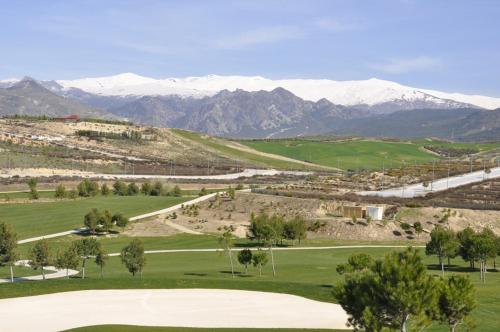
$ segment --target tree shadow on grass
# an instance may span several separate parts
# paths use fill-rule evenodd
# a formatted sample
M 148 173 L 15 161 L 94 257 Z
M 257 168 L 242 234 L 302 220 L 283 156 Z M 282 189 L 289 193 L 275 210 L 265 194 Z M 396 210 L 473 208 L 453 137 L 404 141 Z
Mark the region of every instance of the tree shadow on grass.
M 444 267 L 445 272 L 474 272 L 479 270 L 475 270 L 477 269 L 472 270 L 470 267 L 466 266 L 452 265 L 448 266 L 446 263 Z M 428 264 L 427 267 L 428 270 L 437 271 L 441 271 L 441 265 L 437 264 Z
M 318 286 L 322 288 L 327 288 L 332 289 L 333 287 L 333 285 L 326 284 L 322 284 Z
M 230 271 L 219 271 L 220 273 L 225 274 L 232 274 L 232 272 Z M 243 273 L 238 271 L 234 271 L 234 275 L 242 275 Z
M 192 272 L 188 273 L 184 273 L 184 275 L 188 276 L 192 276 L 203 277 L 207 276 L 209 274 L 203 273 L 197 273 Z

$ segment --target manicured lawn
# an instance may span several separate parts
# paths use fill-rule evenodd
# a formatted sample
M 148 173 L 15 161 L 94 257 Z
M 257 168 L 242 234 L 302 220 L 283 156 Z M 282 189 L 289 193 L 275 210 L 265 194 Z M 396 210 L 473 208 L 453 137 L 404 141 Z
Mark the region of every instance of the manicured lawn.
M 17 266 L 13 267 L 14 277 L 22 277 L 36 275 L 41 274 L 40 270 L 34 270 L 28 267 L 24 267 Z M 10 271 L 9 267 L 5 266 L 1 267 L 0 268 L 0 279 L 10 278 Z M 51 273 L 51 271 L 47 271 L 47 273 Z
M 29 192 L 27 191 L 20 191 L 16 192 L 0 193 L 0 200 L 17 199 L 29 199 L 30 197 Z M 55 191 L 38 191 L 39 197 L 42 198 L 54 198 Z
M 314 166 L 309 166 L 298 163 L 290 162 L 271 158 L 252 153 L 247 152 L 236 149 L 229 146 L 225 145 L 223 141 L 218 139 L 193 132 L 177 129 L 172 129 L 173 132 L 185 138 L 206 146 L 219 152 L 224 155 L 234 159 L 249 163 L 253 165 L 264 167 L 271 167 L 281 169 L 294 169 L 298 170 L 305 169 L 314 169 Z
M 15 204 L 0 204 L 0 220 L 12 225 L 18 234 L 18 238 L 22 239 L 70 230 L 79 227 L 83 226 L 83 216 L 93 208 L 102 210 L 106 209 L 113 213 L 120 212 L 129 217 L 165 208 L 182 202 L 190 199 L 193 197 L 158 197 L 140 195 L 136 196 L 98 196 L 91 198 L 72 200 L 66 200 L 58 202 Z
M 317 300 L 334 302 L 331 292 L 331 285 L 343 279 L 334 271 L 337 264 L 345 262 L 350 254 L 366 252 L 374 256 L 379 257 L 393 249 L 383 248 L 370 248 L 368 249 L 344 249 L 309 251 L 275 251 L 278 277 L 273 278 L 270 264 L 263 269 L 263 276 L 259 276 L 255 268 L 250 268 L 249 275 L 245 275 L 241 264 L 236 267 L 237 277 L 231 278 L 228 257 L 220 253 L 176 253 L 147 255 L 147 262 L 142 279 L 132 276 L 122 265 L 118 257 L 110 257 L 104 279 L 99 278 L 99 271 L 94 264 L 88 264 L 87 277 L 84 281 L 78 278 L 19 283 L 12 285 L 0 285 L 0 298 L 31 295 L 84 289 L 167 288 L 215 288 L 252 290 L 289 293 Z M 495 314 L 500 312 L 500 273 L 488 272 L 486 285 L 479 282 L 479 273 L 475 272 L 469 274 L 476 286 L 479 305 L 474 314 L 478 331 L 496 331 L 498 327 Z M 437 263 L 435 257 L 427 257 L 426 261 L 430 268 L 429 272 L 436 275 L 441 274 L 433 264 Z M 460 265 L 453 267 L 456 273 L 464 273 L 466 265 L 458 258 L 452 262 Z M 434 327 L 435 331 L 445 331 L 445 327 Z
M 430 139 L 424 139 L 420 140 L 416 140 L 412 142 L 421 146 L 430 145 L 444 147 L 462 149 L 473 149 L 479 152 L 488 151 L 500 148 L 500 142 L 484 143 L 472 143 L 450 142 Z
M 138 237 L 143 241 L 145 250 L 194 249 L 207 249 L 220 248 L 218 241 L 218 236 L 206 234 L 202 235 L 196 235 L 182 233 L 166 237 Z M 326 239 L 308 239 L 301 241 L 300 246 L 305 247 L 335 246 L 350 245 L 409 245 L 409 241 L 396 241 L 386 242 L 364 241 L 349 241 Z M 104 235 L 99 237 L 101 243 L 108 253 L 116 253 L 121 251 L 121 249 L 131 241 L 132 237 L 120 235 L 114 235 L 111 237 Z M 83 238 L 81 235 L 69 235 L 67 236 L 48 239 L 50 245 L 55 251 L 68 247 L 72 241 Z M 259 246 L 258 242 L 248 240 L 244 239 L 235 239 L 235 248 L 250 248 Z M 27 243 L 19 246 L 19 250 L 22 259 L 26 259 L 28 250 L 34 243 Z M 292 242 L 284 240 L 282 247 L 292 246 Z M 422 245 L 421 243 L 413 242 L 413 245 Z
M 346 331 L 344 330 L 335 330 L 313 329 L 257 329 L 235 328 L 191 328 L 169 327 L 149 327 L 139 326 L 117 325 L 103 325 L 101 326 L 97 326 L 85 327 L 68 330 L 66 331 L 85 332 L 144 332 L 148 331 L 159 332 L 263 332 L 267 331 L 280 332 L 322 332 L 326 331 L 331 332 L 335 332 Z
M 250 141 L 241 141 L 241 143 L 260 151 L 276 154 L 317 164 L 344 169 L 382 169 L 384 163 L 386 168 L 393 167 L 397 167 L 404 162 L 409 163 L 419 163 L 431 161 L 437 158 L 433 155 L 421 150 L 419 145 L 407 143 L 378 141 L 370 140 L 358 140 L 338 142 L 334 142 L 303 140 L 276 140 L 266 141 L 262 140 Z

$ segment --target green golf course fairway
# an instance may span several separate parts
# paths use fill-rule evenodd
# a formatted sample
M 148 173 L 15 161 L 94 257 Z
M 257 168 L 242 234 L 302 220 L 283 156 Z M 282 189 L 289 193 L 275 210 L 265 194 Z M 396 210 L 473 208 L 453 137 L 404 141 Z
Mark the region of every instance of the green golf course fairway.
M 408 164 L 428 162 L 439 158 L 435 155 L 424 150 L 424 145 L 433 145 L 451 148 L 470 148 L 479 151 L 485 151 L 500 147 L 499 143 L 470 144 L 464 143 L 453 143 L 431 140 L 421 140 L 410 142 L 393 142 L 373 140 L 357 140 L 333 142 L 298 139 L 284 140 L 265 140 L 239 141 L 243 144 L 260 151 L 279 155 L 316 164 L 344 169 L 381 169 L 385 164 L 385 168 L 398 167 L 404 162 Z
M 83 216 L 93 208 L 101 210 L 109 210 L 112 214 L 120 212 L 126 216 L 130 217 L 166 208 L 184 202 L 194 197 L 164 197 L 139 195 L 135 196 L 96 196 L 96 197 L 72 200 L 66 200 L 58 202 L 38 202 L 18 204 L 17 203 L 7 204 L 0 204 L 0 221 L 7 223 L 12 225 L 16 231 L 20 240 L 27 238 L 51 234 L 66 231 L 83 226 Z
M 278 140 L 274 141 L 241 141 L 241 143 L 260 151 L 284 156 L 325 166 L 336 167 L 343 169 L 381 169 L 384 162 L 386 166 L 397 167 L 404 161 L 408 163 L 418 162 L 417 163 L 432 161 L 436 156 L 421 150 L 418 145 L 395 142 L 371 141 L 360 140 L 337 142 L 327 142 L 304 140 Z
M 288 293 L 322 301 L 335 302 L 331 294 L 332 285 L 343 278 L 334 271 L 338 263 L 344 263 L 351 254 L 363 252 L 379 257 L 394 249 L 386 248 L 361 248 L 355 249 L 313 250 L 293 251 L 275 251 L 277 270 L 277 276 L 273 278 L 270 263 L 263 268 L 263 276 L 258 276 L 257 268 L 249 267 L 249 274 L 245 276 L 243 266 L 236 264 L 236 278 L 231 277 L 229 261 L 225 254 L 213 252 L 195 252 L 152 254 L 146 255 L 147 262 L 142 278 L 132 276 L 121 263 L 119 257 L 111 257 L 104 271 L 104 278 L 100 279 L 100 272 L 96 265 L 91 262 L 87 263 L 86 277 L 83 281 L 78 277 L 67 279 L 51 280 L 0 285 L 0 298 L 16 297 L 86 289 L 144 289 L 167 288 L 202 288 L 235 289 Z M 458 258 L 452 261 L 454 272 L 447 273 L 467 273 L 473 281 L 475 285 L 479 304 L 473 315 L 479 331 L 496 331 L 498 326 L 494 313 L 500 312 L 500 273 L 488 272 L 486 284 L 479 283 L 479 272 L 469 273 L 465 272 L 467 264 Z M 439 276 L 440 272 L 435 265 L 438 260 L 434 257 L 426 257 L 425 262 L 430 266 L 429 273 Z M 436 327 L 431 331 L 446 331 L 445 327 Z M 169 243 L 169 238 L 165 238 L 165 243 Z

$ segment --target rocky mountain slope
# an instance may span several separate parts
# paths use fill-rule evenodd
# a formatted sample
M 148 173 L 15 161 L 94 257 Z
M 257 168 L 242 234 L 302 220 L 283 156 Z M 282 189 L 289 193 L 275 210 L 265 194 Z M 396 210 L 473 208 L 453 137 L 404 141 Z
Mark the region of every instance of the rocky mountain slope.
M 24 114 L 57 116 L 75 113 L 85 117 L 114 117 L 140 124 L 188 129 L 218 136 L 242 138 L 273 138 L 328 134 L 373 136 L 424 137 L 428 136 L 474 140 L 500 139 L 497 129 L 497 111 L 486 109 L 498 102 L 496 98 L 447 94 L 443 93 L 405 87 L 396 83 L 378 80 L 340 82 L 325 80 L 288 80 L 272 81 L 260 77 L 214 76 L 159 80 L 127 74 L 109 77 L 68 81 L 3 80 L 0 90 L 0 115 Z M 286 85 L 289 89 L 282 87 L 276 84 Z M 455 99 L 445 99 L 451 96 Z
M 0 116 L 23 115 L 35 115 L 33 116 L 44 115 L 54 117 L 66 116 L 72 114 L 77 114 L 83 117 L 115 118 L 113 115 L 103 110 L 91 108 L 74 100 L 62 97 L 53 93 L 32 79 L 26 78 L 18 82 L 14 82 L 5 88 L 0 88 Z

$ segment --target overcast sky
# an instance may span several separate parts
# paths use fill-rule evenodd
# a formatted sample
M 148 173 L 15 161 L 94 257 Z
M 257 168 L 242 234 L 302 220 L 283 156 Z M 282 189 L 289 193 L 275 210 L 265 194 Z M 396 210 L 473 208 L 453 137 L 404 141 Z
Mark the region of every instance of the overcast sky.
M 271 1 L 147 1 L 62 1 L 52 0 L 22 1 L 0 0 L 0 78 L 30 76 L 40 79 L 68 79 L 110 75 L 127 72 L 158 78 L 208 75 L 258 75 L 271 78 L 323 78 L 339 80 L 381 78 L 417 87 L 500 96 L 500 1 L 416 0 Z

